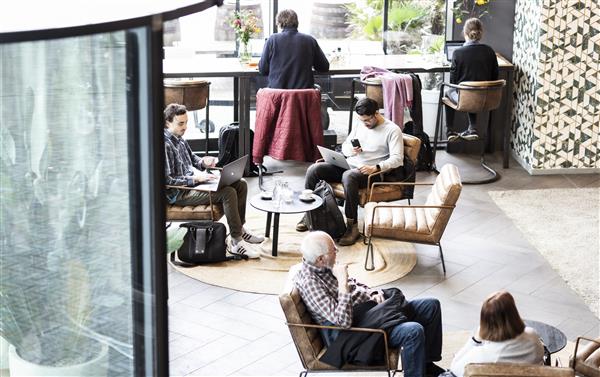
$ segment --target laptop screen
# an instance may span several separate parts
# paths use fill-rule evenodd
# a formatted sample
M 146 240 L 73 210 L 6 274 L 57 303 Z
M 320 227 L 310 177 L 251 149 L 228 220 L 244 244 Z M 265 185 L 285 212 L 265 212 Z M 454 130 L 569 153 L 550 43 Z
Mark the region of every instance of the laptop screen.
M 452 60 L 452 56 L 455 50 L 458 48 L 462 47 L 465 41 L 453 40 L 451 41 L 446 41 L 445 44 L 445 52 L 447 60 L 450 61 Z

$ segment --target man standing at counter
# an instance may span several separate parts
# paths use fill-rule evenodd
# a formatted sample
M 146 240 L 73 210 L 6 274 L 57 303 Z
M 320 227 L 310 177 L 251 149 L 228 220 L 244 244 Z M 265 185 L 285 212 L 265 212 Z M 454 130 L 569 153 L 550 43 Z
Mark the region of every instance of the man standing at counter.
M 271 35 L 265 44 L 258 67 L 261 75 L 268 76 L 268 87 L 278 89 L 307 89 L 314 87 L 313 66 L 316 72 L 327 72 L 329 68 L 329 62 L 317 42 L 312 36 L 298 32 L 298 20 L 296 12 L 290 9 L 284 9 L 277 16 L 277 23 L 281 32 Z

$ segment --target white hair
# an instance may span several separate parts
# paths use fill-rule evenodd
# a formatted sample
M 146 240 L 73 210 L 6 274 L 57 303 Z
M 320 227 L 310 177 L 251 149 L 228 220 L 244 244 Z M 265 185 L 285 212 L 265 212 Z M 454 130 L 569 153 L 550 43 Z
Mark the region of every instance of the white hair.
M 313 231 L 308 234 L 302 241 L 300 248 L 304 259 L 309 263 L 314 264 L 317 258 L 322 255 L 326 255 L 329 251 L 328 242 L 325 241 L 331 237 L 328 234 L 322 231 Z

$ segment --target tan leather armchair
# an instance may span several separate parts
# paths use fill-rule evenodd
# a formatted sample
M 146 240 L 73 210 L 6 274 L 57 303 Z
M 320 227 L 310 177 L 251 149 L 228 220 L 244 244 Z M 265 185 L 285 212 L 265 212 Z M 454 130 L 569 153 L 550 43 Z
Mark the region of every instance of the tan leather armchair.
M 184 206 L 167 204 L 166 209 L 166 221 L 184 221 L 207 220 L 212 220 L 217 221 L 224 216 L 224 211 L 222 203 L 213 203 L 209 194 L 209 204 L 204 204 L 193 206 Z M 207 191 L 197 187 L 177 186 L 166 185 L 167 188 L 175 188 L 183 190 L 190 190 Z
M 359 189 L 359 205 L 364 206 L 369 200 L 369 196 L 374 201 L 382 202 L 399 200 L 404 199 L 412 199 L 405 196 L 404 187 L 392 185 L 380 184 L 375 188 L 371 185 L 374 179 L 381 174 L 384 174 L 390 170 L 383 170 L 369 175 L 368 179 L 367 188 Z M 421 144 L 421 140 L 413 135 L 403 134 L 404 153 L 416 166 L 417 158 Z M 329 182 L 337 198 L 345 199 L 345 193 L 342 183 L 335 182 L 333 183 Z
M 398 349 L 388 349 L 387 344 L 387 334 L 382 329 L 356 328 L 342 329 L 341 327 L 329 326 L 324 326 L 315 324 L 298 291 L 295 287 L 290 290 L 283 293 L 279 296 L 280 303 L 284 313 L 291 336 L 303 366 L 306 369 L 299 373 L 299 377 L 305 377 L 309 371 L 333 371 L 337 369 L 318 360 L 326 351 L 319 329 L 324 328 L 330 328 L 348 331 L 367 332 L 381 333 L 384 336 L 386 348 L 386 364 L 381 366 L 375 366 L 369 367 L 346 364 L 341 370 L 354 370 L 371 371 L 384 370 L 388 373 L 388 377 L 393 376 L 396 372 L 400 354 Z
M 473 363 L 466 365 L 465 370 L 464 377 L 574 377 L 574 372 L 572 369 L 537 365 L 529 365 L 509 363 Z
M 374 270 L 372 237 L 378 237 L 389 238 L 404 241 L 434 245 L 438 246 L 444 273 L 445 275 L 446 271 L 441 243 L 442 236 L 462 190 L 461 180 L 457 167 L 451 164 L 446 164 L 441 170 L 434 183 L 393 183 L 397 185 L 433 185 L 425 205 L 403 205 L 370 201 L 365 205 L 364 234 L 367 240 L 367 252 L 365 260 L 365 270 Z M 371 260 L 371 266 L 368 267 L 369 256 Z M 380 183 L 374 183 L 375 187 Z
M 583 337 L 578 337 L 575 345 L 574 355 L 570 360 L 570 366 L 574 369 L 578 376 L 591 377 L 600 377 L 600 338 L 594 339 Z M 581 343 L 585 343 L 587 341 L 588 343 L 582 346 Z

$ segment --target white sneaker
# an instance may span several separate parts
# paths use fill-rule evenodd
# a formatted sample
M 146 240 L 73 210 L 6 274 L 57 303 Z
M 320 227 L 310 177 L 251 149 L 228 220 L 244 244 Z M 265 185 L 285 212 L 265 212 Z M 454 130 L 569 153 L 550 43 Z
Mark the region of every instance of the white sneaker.
M 261 243 L 266 239 L 262 236 L 255 235 L 251 233 L 247 230 L 247 229 L 243 228 L 243 230 L 242 239 L 247 242 L 253 244 L 259 244 Z
M 245 246 L 243 241 L 241 240 L 237 241 L 232 239 L 231 244 L 230 254 L 244 255 L 248 257 L 250 259 L 257 259 L 260 257 L 260 253 L 256 251 L 251 249 L 247 246 Z

